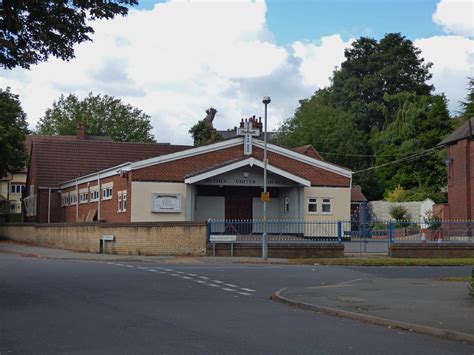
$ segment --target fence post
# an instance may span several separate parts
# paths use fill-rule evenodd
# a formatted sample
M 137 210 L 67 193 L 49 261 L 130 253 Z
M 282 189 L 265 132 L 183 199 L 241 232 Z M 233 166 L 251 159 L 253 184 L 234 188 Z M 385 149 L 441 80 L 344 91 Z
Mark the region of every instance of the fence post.
M 342 241 L 342 222 L 340 221 L 337 222 L 337 226 L 338 242 L 341 243 Z
M 212 223 L 210 217 L 207 222 L 207 243 L 211 242 L 210 241 L 211 231 L 212 227 Z
M 394 237 L 394 225 L 392 220 L 390 220 L 388 225 L 389 239 L 389 243 L 393 243 L 395 242 Z

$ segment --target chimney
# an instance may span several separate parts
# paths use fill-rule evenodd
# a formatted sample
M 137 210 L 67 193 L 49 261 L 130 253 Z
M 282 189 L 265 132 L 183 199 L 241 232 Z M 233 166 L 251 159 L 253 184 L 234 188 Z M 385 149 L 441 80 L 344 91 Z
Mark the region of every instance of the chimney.
M 76 138 L 79 140 L 84 140 L 86 139 L 85 130 L 84 124 L 81 122 L 79 122 L 77 126 L 76 135 L 77 133 Z

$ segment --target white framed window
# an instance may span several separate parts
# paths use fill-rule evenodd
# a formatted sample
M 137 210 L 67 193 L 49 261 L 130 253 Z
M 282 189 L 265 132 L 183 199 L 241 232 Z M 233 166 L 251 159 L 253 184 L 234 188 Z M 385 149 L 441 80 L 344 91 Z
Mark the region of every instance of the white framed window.
M 313 197 L 309 198 L 308 197 L 307 208 L 307 212 L 310 214 L 314 214 L 318 212 L 317 207 L 317 198 L 311 198 Z
M 327 214 L 333 213 L 332 212 L 331 199 L 329 198 L 323 198 L 322 201 L 322 213 Z
M 125 189 L 122 194 L 123 198 L 122 212 L 126 212 L 127 208 L 127 192 Z
M 69 198 L 69 204 L 73 205 L 76 204 L 77 204 L 77 195 L 78 194 L 74 193 L 70 195 Z
M 82 205 L 82 203 L 86 203 L 88 202 L 88 198 L 89 196 L 88 192 L 83 192 L 81 193 L 80 193 L 79 197 L 79 201 Z
M 122 212 L 123 207 L 122 200 L 122 191 L 118 191 L 120 192 L 117 192 L 117 211 L 118 213 Z
M 289 197 L 285 197 L 284 200 L 284 213 L 289 213 Z
M 68 193 L 65 193 L 61 195 L 61 206 L 68 206 L 69 202 L 69 197 Z
M 99 197 L 99 191 L 97 190 L 91 190 L 90 193 L 90 199 L 91 203 L 93 201 L 98 201 Z
M 10 192 L 13 194 L 20 194 L 24 191 L 25 187 L 25 184 L 11 183 L 10 186 Z
M 107 200 L 112 198 L 112 192 L 113 194 L 112 187 L 106 187 L 102 189 L 102 199 Z

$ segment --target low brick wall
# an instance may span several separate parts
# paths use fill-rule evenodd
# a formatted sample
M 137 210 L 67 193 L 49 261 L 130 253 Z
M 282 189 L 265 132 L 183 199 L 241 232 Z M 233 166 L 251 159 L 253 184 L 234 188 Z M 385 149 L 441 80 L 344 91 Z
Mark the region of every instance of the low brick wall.
M 99 252 L 99 242 L 103 235 L 114 235 L 116 241 L 110 242 L 105 242 L 105 252 L 126 255 L 182 255 L 203 256 L 206 252 L 207 228 L 205 223 L 185 222 L 167 222 L 165 223 L 69 223 L 47 224 L 10 224 L 0 225 L 0 239 L 4 239 L 41 246 L 88 252 Z
M 324 258 L 340 257 L 344 257 L 344 247 L 342 244 L 334 243 L 330 243 L 326 244 L 315 244 L 311 245 L 291 244 L 281 244 L 275 245 L 269 244 L 268 249 L 268 258 L 311 258 L 326 257 Z M 234 243 L 233 255 L 239 257 L 262 257 L 262 252 L 261 245 L 255 244 L 248 244 Z M 216 243 L 216 256 L 231 256 L 231 243 Z M 207 250 L 207 256 L 213 256 L 213 245 L 208 243 Z
M 474 257 L 474 244 L 447 244 L 442 243 L 438 244 L 406 243 L 407 244 L 397 243 L 391 245 L 389 253 L 391 257 L 410 258 L 451 258 Z

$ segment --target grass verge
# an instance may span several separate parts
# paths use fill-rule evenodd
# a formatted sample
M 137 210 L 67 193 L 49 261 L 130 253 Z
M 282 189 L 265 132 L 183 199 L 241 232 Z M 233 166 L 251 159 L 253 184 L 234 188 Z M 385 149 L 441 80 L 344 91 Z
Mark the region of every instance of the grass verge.
M 474 265 L 474 258 L 402 258 L 380 257 L 346 257 L 342 258 L 321 258 L 299 259 L 290 259 L 290 263 L 297 264 L 312 265 L 316 264 L 323 265 L 340 265 L 363 266 L 469 266 Z
M 454 282 L 467 282 L 471 280 L 471 276 L 455 276 L 451 277 L 444 277 L 440 279 L 441 281 Z

